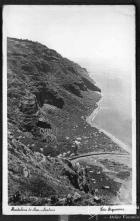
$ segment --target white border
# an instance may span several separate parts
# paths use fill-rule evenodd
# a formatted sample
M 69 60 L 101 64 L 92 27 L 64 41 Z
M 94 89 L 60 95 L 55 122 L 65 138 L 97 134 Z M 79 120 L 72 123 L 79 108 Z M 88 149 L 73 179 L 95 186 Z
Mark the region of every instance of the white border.
M 4 14 L 4 8 L 8 6 L 4 6 L 3 11 L 3 185 L 2 200 L 3 214 L 8 215 L 59 215 L 82 214 L 86 214 L 88 215 L 93 214 L 97 215 L 98 214 L 106 215 L 107 214 L 113 215 L 114 214 L 136 214 L 136 80 L 135 75 L 136 71 L 135 69 L 136 65 L 135 62 L 135 58 L 132 60 L 134 61 L 132 77 L 132 120 L 133 118 L 132 125 L 132 180 L 132 205 L 127 205 L 105 206 L 51 206 L 42 206 L 38 207 L 34 206 L 8 206 L 8 172 L 7 174 L 8 168 L 8 163 L 7 159 L 8 159 L 7 136 L 7 41 L 6 22 L 6 18 Z M 12 210 L 13 207 L 15 211 Z M 134 36 L 135 38 L 135 34 L 134 32 Z

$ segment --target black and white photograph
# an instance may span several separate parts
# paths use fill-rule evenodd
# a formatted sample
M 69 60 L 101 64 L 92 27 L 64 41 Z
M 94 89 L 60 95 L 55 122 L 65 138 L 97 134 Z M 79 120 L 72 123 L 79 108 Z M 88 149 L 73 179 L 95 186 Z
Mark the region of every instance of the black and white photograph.
M 135 52 L 135 7 L 131 5 L 5 5 L 3 11 L 3 132 L 3 213 L 9 215 L 35 215 L 106 214 L 136 214 L 136 131 Z

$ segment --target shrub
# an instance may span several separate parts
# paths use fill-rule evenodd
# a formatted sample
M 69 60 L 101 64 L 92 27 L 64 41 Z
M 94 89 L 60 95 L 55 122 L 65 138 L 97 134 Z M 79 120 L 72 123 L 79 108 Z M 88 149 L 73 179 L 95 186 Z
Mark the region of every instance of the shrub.
M 89 89 L 93 91 L 97 91 L 101 92 L 101 91 L 97 86 L 92 83 L 87 79 L 83 77 L 82 78 L 82 79 L 84 83 L 87 87 Z
M 39 176 L 35 176 L 37 177 L 32 177 L 34 178 L 30 179 L 30 183 L 29 188 L 32 193 L 36 196 L 49 196 L 54 194 L 55 193 L 55 189 L 52 186 L 48 181 L 47 178 L 46 178 Z
M 79 97 L 82 97 L 82 95 L 80 91 L 76 85 L 68 84 L 63 85 L 63 87 L 68 91 Z

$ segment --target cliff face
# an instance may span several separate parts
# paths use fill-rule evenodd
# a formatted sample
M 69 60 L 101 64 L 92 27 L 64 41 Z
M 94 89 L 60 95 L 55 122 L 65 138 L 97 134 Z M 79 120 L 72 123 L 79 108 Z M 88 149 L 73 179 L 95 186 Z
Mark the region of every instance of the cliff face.
M 85 119 L 96 107 L 96 103 L 100 98 L 100 90 L 89 77 L 86 70 L 75 63 L 63 57 L 55 51 L 48 48 L 36 42 L 32 42 L 27 40 L 21 40 L 12 38 L 8 38 L 7 43 L 7 61 L 8 97 L 8 148 L 9 184 L 9 202 L 11 202 L 11 197 L 17 190 L 24 195 L 22 202 L 33 204 L 35 203 L 39 204 L 39 197 L 46 197 L 54 194 L 65 195 L 70 192 L 74 192 L 75 185 L 69 184 L 70 178 L 65 177 L 61 172 L 67 167 L 67 175 L 76 173 L 64 162 L 55 158 L 50 159 L 48 155 L 57 156 L 64 153 L 69 155 L 73 153 L 73 149 L 72 142 L 80 132 L 79 130 L 86 123 Z M 29 199 L 32 196 L 37 197 L 37 203 L 35 199 Z
M 62 110 L 62 111 L 68 115 L 77 115 L 82 114 L 87 115 L 92 112 L 96 103 L 100 97 L 96 92 L 100 92 L 100 90 L 92 81 L 89 77 L 86 69 L 82 68 L 77 64 L 65 58 L 64 58 L 55 51 L 48 48 L 38 43 L 33 42 L 24 40 L 20 40 L 8 38 L 8 97 L 13 99 L 14 97 L 19 102 L 26 94 L 28 92 L 35 95 L 38 103 L 39 107 L 42 108 L 47 104 L 52 105 L 58 112 Z
M 86 69 L 82 68 L 77 64 L 65 58 L 64 58 L 55 51 L 48 48 L 38 43 L 25 40 L 21 40 L 10 38 L 8 38 L 7 46 L 8 68 L 8 121 L 17 125 L 22 131 L 31 133 L 31 136 L 37 137 L 39 141 L 43 141 L 45 133 L 53 134 L 58 140 L 66 136 L 75 137 L 75 127 L 79 128 L 83 123 L 85 117 L 91 113 L 96 108 L 96 104 L 100 97 L 100 90 L 89 77 Z

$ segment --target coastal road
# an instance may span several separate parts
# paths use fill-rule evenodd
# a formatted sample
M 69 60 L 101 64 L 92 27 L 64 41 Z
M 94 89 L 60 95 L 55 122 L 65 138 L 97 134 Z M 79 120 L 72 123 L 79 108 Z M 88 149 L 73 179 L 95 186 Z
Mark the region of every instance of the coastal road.
M 83 157 L 97 155 L 103 155 L 107 154 L 108 156 L 108 154 L 115 155 L 129 155 L 129 153 L 122 153 L 108 152 L 89 152 L 91 153 L 87 153 L 79 155 L 74 156 L 69 158 L 69 160 L 72 160 L 70 161 L 77 159 L 79 159 Z

